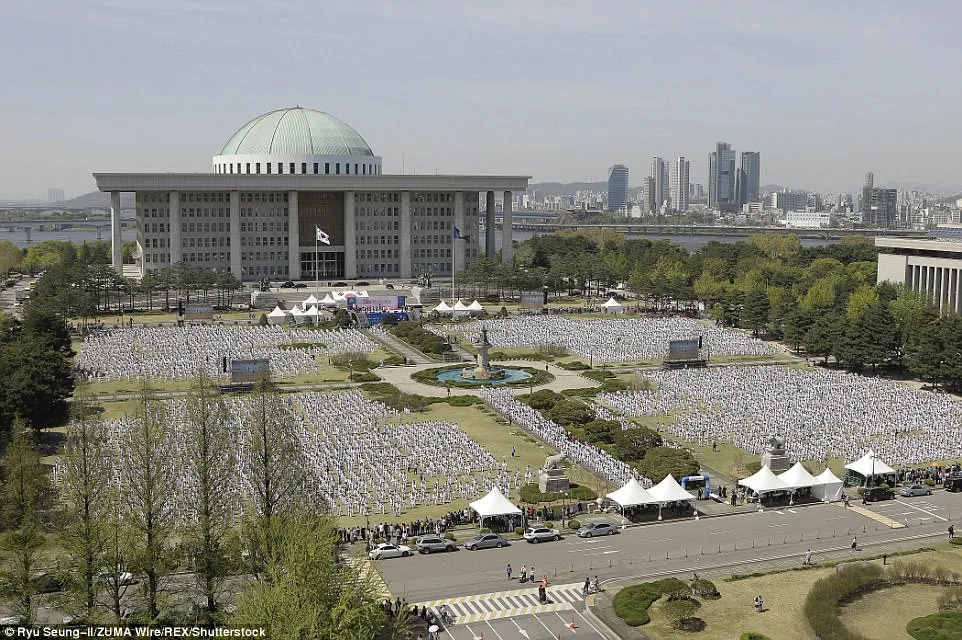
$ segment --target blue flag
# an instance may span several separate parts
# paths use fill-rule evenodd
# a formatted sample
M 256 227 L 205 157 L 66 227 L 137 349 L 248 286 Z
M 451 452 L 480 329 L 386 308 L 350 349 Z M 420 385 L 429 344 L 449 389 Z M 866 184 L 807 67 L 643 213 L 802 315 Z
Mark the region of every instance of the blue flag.
M 460 230 L 455 226 L 453 229 L 453 239 L 458 239 L 465 240 L 469 239 L 467 237 L 462 235 Z

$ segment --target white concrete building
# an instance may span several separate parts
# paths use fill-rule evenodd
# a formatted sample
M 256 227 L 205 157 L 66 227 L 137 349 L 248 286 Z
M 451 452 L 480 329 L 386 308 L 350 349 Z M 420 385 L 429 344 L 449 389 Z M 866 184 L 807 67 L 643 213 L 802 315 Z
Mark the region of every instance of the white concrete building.
M 787 228 L 807 229 L 813 229 L 825 227 L 829 227 L 832 221 L 832 217 L 830 213 L 826 212 L 806 211 L 789 211 L 784 214 L 784 223 Z
M 962 227 L 941 227 L 932 231 L 929 238 L 919 239 L 884 237 L 876 237 L 875 243 L 883 252 L 878 255 L 878 282 L 887 281 L 904 285 L 911 290 L 922 294 L 941 310 L 962 313 L 962 243 Z
M 121 273 L 120 193 L 136 193 L 137 229 L 137 262 L 142 275 L 181 262 L 197 268 L 227 270 L 240 280 L 411 278 L 426 273 L 446 277 L 453 267 L 460 270 L 479 256 L 482 221 L 487 255 L 495 256 L 495 193 L 503 200 L 502 260 L 513 260 L 512 231 L 514 194 L 526 193 L 529 176 L 383 175 L 380 159 L 354 129 L 331 115 L 299 106 L 273 111 L 255 118 L 241 127 L 212 159 L 212 173 L 95 173 L 98 189 L 111 194 L 112 264 Z M 327 234 L 330 244 L 316 244 L 316 228 Z M 455 227 L 466 240 L 454 239 Z

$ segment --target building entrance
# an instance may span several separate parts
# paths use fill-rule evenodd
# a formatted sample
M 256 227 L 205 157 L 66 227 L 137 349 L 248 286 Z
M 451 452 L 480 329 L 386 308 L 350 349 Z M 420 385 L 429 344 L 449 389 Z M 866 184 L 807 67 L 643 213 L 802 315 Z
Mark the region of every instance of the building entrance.
M 317 251 L 301 251 L 300 255 L 301 269 L 301 279 L 306 280 L 322 280 L 343 279 L 345 274 L 344 263 L 344 252 L 340 250 Z

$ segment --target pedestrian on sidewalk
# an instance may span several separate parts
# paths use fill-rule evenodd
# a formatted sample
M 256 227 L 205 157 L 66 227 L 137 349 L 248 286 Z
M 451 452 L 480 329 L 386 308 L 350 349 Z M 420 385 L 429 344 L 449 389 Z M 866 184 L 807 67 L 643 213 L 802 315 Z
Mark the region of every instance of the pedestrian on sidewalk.
M 804 565 L 808 566 L 813 564 L 812 557 L 813 555 L 811 549 L 808 549 L 803 564 Z
M 948 528 L 948 539 L 951 541 L 954 537 L 954 525 L 950 524 Z
M 510 564 L 511 563 L 508 563 L 506 569 L 507 578 L 510 582 L 512 575 L 512 568 Z
M 584 581 L 583 590 L 583 596 L 586 597 L 588 596 L 590 587 L 590 580 L 587 576 Z
M 858 550 L 857 541 L 857 535 L 855 538 L 854 536 L 851 545 L 851 549 L 852 551 L 856 551 Z
M 527 582 L 527 570 L 526 565 L 523 564 L 520 571 L 520 582 L 523 583 Z

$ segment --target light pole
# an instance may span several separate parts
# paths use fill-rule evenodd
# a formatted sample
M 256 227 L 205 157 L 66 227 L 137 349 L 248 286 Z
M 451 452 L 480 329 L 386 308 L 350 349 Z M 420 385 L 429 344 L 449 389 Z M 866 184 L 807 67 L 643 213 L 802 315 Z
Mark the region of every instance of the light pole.
M 566 490 L 562 492 L 563 494 L 563 500 L 562 523 L 562 528 L 564 529 L 566 525 L 567 507 L 568 490 Z

